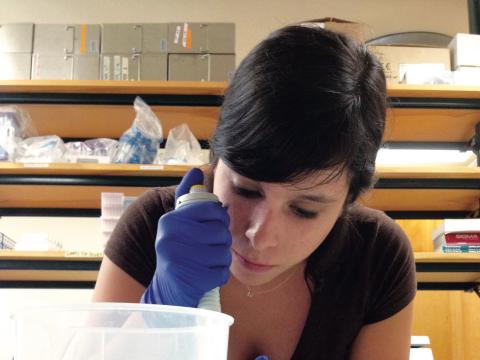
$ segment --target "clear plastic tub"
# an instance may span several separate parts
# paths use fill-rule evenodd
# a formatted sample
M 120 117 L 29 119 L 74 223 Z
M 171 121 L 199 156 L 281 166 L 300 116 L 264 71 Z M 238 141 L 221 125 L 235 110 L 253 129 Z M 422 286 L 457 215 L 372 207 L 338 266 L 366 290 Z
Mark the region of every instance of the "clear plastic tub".
M 18 312 L 15 316 L 16 324 L 16 337 L 15 360 L 179 360 L 227 360 L 227 353 L 229 328 L 234 319 L 226 314 L 201 309 L 155 305 L 108 303 L 54 307 L 35 307 Z
M 101 231 L 104 232 L 110 233 L 113 232 L 114 229 L 117 223 L 118 223 L 119 217 L 117 218 L 110 218 L 100 217 L 101 225 Z
M 123 209 L 124 194 L 120 193 L 102 192 L 101 195 L 101 216 L 104 218 L 118 218 L 122 215 Z

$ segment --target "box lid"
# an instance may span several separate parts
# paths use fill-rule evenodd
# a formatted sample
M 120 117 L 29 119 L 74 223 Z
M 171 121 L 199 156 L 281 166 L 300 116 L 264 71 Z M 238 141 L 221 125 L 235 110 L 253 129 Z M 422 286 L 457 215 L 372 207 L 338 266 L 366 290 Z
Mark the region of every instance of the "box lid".
M 443 234 L 454 233 L 480 232 L 480 217 L 475 219 L 445 219 L 443 223 L 438 227 L 432 231 L 432 238 L 435 239 Z
M 331 17 L 324 17 L 326 18 L 315 19 L 306 21 L 301 23 L 302 25 L 307 26 L 317 26 L 325 29 L 344 34 L 355 40 L 359 42 L 365 42 L 366 35 L 366 25 L 362 23 L 359 23 L 337 18 Z

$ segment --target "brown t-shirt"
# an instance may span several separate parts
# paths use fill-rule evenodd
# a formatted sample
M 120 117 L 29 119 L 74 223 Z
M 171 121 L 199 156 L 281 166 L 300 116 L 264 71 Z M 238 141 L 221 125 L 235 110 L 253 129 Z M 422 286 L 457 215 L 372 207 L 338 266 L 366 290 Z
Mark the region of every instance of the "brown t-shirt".
M 307 270 L 316 285 L 312 292 L 312 301 L 306 324 L 292 359 L 347 359 L 352 344 L 362 326 L 383 320 L 398 312 L 413 300 L 416 290 L 415 267 L 413 255 L 409 241 L 399 226 L 382 212 L 355 204 L 349 208 L 336 224 L 326 239 L 311 256 L 308 262 Z M 149 285 L 154 273 L 156 260 L 154 247 L 158 221 L 161 215 L 172 210 L 174 201 L 174 187 L 166 187 L 149 190 L 129 206 L 118 223 L 105 249 L 105 255 L 128 274 L 145 286 Z

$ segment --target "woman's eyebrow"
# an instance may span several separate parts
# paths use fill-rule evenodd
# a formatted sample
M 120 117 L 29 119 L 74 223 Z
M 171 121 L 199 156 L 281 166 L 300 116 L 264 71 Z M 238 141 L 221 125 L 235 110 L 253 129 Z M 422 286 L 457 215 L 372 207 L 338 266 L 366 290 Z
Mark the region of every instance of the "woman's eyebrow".
M 321 194 L 317 195 L 309 194 L 304 194 L 297 197 L 295 198 L 298 200 L 306 200 L 315 202 L 326 203 L 331 203 L 336 201 L 336 199 L 332 197 L 330 197 L 326 195 Z

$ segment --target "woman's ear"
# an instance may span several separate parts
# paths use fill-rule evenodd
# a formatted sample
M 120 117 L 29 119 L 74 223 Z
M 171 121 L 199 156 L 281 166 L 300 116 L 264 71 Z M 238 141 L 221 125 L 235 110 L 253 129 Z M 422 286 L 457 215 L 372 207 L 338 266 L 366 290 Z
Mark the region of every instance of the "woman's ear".
M 213 192 L 214 178 L 217 162 L 216 162 L 201 167 L 201 169 L 204 173 L 204 183 L 207 188 L 208 192 Z

